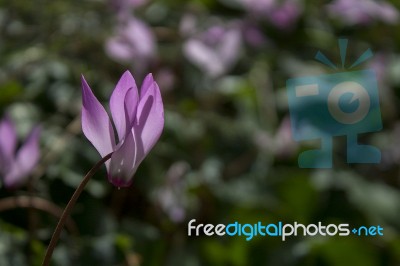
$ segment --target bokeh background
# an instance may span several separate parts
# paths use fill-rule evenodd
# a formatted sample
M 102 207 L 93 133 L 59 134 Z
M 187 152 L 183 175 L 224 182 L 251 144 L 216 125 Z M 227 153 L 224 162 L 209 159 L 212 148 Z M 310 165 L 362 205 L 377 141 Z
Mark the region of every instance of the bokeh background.
M 323 265 L 332 266 L 355 265 L 400 265 L 400 123 L 399 119 L 400 61 L 400 5 L 399 1 L 347 0 L 320 1 L 302 0 L 146 0 L 56 0 L 12 1 L 0 0 L 0 114 L 10 116 L 16 125 L 21 143 L 34 125 L 41 125 L 41 159 L 29 183 L 16 189 L 0 188 L 0 259 L 1 266 L 39 265 L 58 219 L 46 211 L 31 212 L 17 203 L 6 208 L 2 199 L 33 194 L 50 202 L 62 209 L 85 174 L 101 157 L 82 134 L 80 122 L 81 99 L 80 76 L 84 74 L 98 98 L 106 105 L 117 81 L 125 70 L 130 69 L 139 85 L 147 73 L 152 72 L 161 89 L 165 108 L 165 129 L 158 143 L 140 167 L 130 188 L 119 190 L 108 183 L 104 166 L 91 180 L 74 209 L 71 222 L 62 235 L 53 257 L 54 265 L 198 266 L 203 265 Z M 340 58 L 337 40 L 341 36 L 349 39 L 347 62 L 351 63 L 370 47 L 375 56 L 357 69 L 374 69 L 377 74 L 383 123 L 382 132 L 361 135 L 360 140 L 382 149 L 382 163 L 353 165 L 346 164 L 345 136 L 334 139 L 334 167 L 330 169 L 299 169 L 297 162 L 298 153 L 309 148 L 307 144 L 292 141 L 285 83 L 287 79 L 336 72 L 313 59 L 319 49 L 338 65 Z M 345 223 L 356 226 L 381 225 L 384 229 L 384 237 L 289 237 L 285 242 L 273 237 L 257 237 L 247 242 L 244 237 L 187 237 L 187 222 L 192 219 L 200 223 L 258 222 Z

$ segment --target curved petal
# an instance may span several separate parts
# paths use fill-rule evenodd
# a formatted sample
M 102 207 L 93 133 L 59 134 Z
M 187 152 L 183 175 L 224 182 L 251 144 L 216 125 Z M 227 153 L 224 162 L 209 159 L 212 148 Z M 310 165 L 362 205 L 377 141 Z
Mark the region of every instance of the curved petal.
M 5 175 L 4 179 L 4 183 L 6 187 L 14 187 L 19 185 L 25 182 L 27 178 L 34 168 L 39 160 L 40 154 L 39 148 L 39 144 L 40 128 L 36 126 L 31 132 L 25 143 L 21 147 L 17 153 L 15 161 L 12 163 L 10 171 Z
M 231 29 L 226 31 L 217 49 L 221 62 L 225 68 L 226 69 L 230 68 L 234 63 L 237 59 L 240 53 L 241 41 L 241 33 L 236 29 Z
M 133 178 L 134 173 L 135 173 L 138 166 L 136 163 L 137 157 L 137 148 L 134 135 L 134 131 L 132 129 L 127 135 L 122 145 L 113 153 L 110 161 L 110 165 L 108 173 L 108 179 L 114 186 L 119 187 L 126 187 L 131 185 Z
M 124 108 L 125 124 L 126 124 L 125 129 L 124 135 L 127 135 L 132 129 L 134 122 L 136 119 L 137 110 L 139 102 L 139 98 L 137 89 L 132 88 L 130 89 L 129 89 L 125 96 L 124 104 Z
M 84 134 L 97 150 L 100 154 L 103 157 L 110 153 L 114 150 L 115 146 L 115 138 L 113 128 L 107 113 L 104 108 L 97 99 L 90 88 L 83 76 L 82 77 L 82 100 L 83 104 L 82 113 L 82 129 Z M 107 168 L 110 162 L 106 162 Z
M 144 158 L 144 154 L 138 154 L 138 149 L 137 149 L 135 133 L 132 127 L 135 118 L 136 116 L 137 104 L 136 102 L 136 106 L 129 106 L 130 98 L 136 94 L 137 97 L 137 90 L 131 88 L 126 94 L 125 99 L 124 105 L 125 111 L 125 116 L 126 124 L 130 126 L 127 127 L 127 131 L 123 140 L 119 145 L 117 149 L 113 154 L 110 161 L 110 165 L 109 169 L 108 174 L 109 181 L 113 184 L 118 187 L 127 187 L 132 183 L 132 179 L 135 172 L 137 168 L 140 163 Z
M 136 140 L 139 154 L 147 155 L 153 147 L 159 138 L 163 130 L 164 124 L 164 110 L 160 90 L 156 82 L 153 82 L 147 89 L 144 95 L 142 95 L 138 106 L 136 121 L 134 128 L 137 138 Z
M 137 87 L 134 79 L 130 72 L 126 71 L 122 76 L 116 86 L 111 96 L 110 101 L 110 107 L 113 120 L 115 126 L 118 134 L 119 140 L 120 141 L 124 138 L 127 130 L 125 119 L 125 101 L 127 102 L 128 110 L 130 110 L 137 107 L 138 100 L 138 96 Z M 131 90 L 129 97 L 126 97 L 128 90 Z
M 148 90 L 153 84 L 155 82 L 153 77 L 151 73 L 149 73 L 145 78 L 141 86 L 140 93 L 140 99 L 141 99 L 146 95 Z
M 10 164 L 13 159 L 16 147 L 17 139 L 16 133 L 14 125 L 7 115 L 0 123 L 0 172 L 4 173 Z

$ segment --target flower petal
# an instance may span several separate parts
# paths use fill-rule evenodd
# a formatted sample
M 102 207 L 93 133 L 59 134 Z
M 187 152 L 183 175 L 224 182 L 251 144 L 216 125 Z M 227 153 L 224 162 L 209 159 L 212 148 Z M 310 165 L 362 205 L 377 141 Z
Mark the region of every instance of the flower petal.
M 90 88 L 83 76 L 82 77 L 82 100 L 83 104 L 82 113 L 82 129 L 84 134 L 97 150 L 100 154 L 103 157 L 110 153 L 114 150 L 115 146 L 115 140 L 114 131 L 107 113 L 104 108 L 97 99 Z M 106 162 L 107 168 L 110 162 Z
M 229 68 L 234 64 L 237 59 L 239 54 L 240 54 L 241 42 L 241 34 L 239 30 L 237 29 L 230 29 L 225 31 L 225 33 L 221 41 L 218 46 L 217 51 L 218 55 L 219 53 L 219 58 L 225 69 Z
M 130 18 L 125 27 L 121 29 L 121 33 L 126 39 L 129 43 L 133 50 L 135 50 L 134 57 L 143 58 L 150 58 L 154 56 L 155 50 L 155 38 L 153 33 L 150 27 L 142 21 L 135 18 Z
M 134 79 L 130 72 L 126 71 L 122 76 L 116 86 L 111 96 L 110 101 L 110 107 L 113 120 L 115 126 L 118 134 L 119 140 L 120 141 L 124 138 L 127 130 L 125 119 L 125 101 L 127 104 L 128 110 L 136 109 L 138 101 L 138 96 L 137 87 Z M 126 97 L 128 90 L 130 91 L 129 96 L 130 97 Z
M 205 72 L 212 77 L 218 76 L 225 71 L 225 67 L 217 52 L 200 41 L 195 39 L 192 39 L 187 41 L 184 45 L 184 53 L 188 60 L 199 67 L 202 71 L 206 71 Z
M 153 84 L 155 82 L 153 77 L 151 73 L 149 73 L 145 78 L 141 86 L 140 93 L 140 97 L 141 99 L 146 95 L 148 90 Z
M 134 122 L 136 119 L 137 109 L 139 102 L 139 98 L 137 89 L 133 88 L 129 89 L 125 96 L 124 106 L 125 124 L 126 124 L 125 129 L 124 135 L 127 135 L 132 129 Z M 136 99 L 133 102 L 132 99 Z
M 6 187 L 14 187 L 19 185 L 25 182 L 27 178 L 36 165 L 39 160 L 40 155 L 39 146 L 40 127 L 35 127 L 31 132 L 28 137 L 25 143 L 21 147 L 17 153 L 15 161 L 11 164 L 11 168 L 9 172 L 5 175 L 4 179 L 4 183 Z
M 122 145 L 113 153 L 110 161 L 110 165 L 108 173 L 108 178 L 110 182 L 117 187 L 126 187 L 131 185 L 133 178 L 133 174 L 135 173 L 138 166 L 136 163 L 137 155 L 137 148 L 134 135 L 134 131 L 132 129 L 127 135 Z
M 118 61 L 125 62 L 131 62 L 133 60 L 146 63 L 154 56 L 156 49 L 155 37 L 151 30 L 151 28 L 139 19 L 129 17 L 129 19 L 119 24 L 113 37 L 112 37 L 107 41 L 105 46 L 106 52 L 110 57 Z
M 141 92 L 141 98 L 138 107 L 137 113 L 136 122 L 134 126 L 134 130 L 137 137 L 136 142 L 138 149 L 138 154 L 147 155 L 153 147 L 159 138 L 163 130 L 164 124 L 164 110 L 160 90 L 156 82 L 154 82 L 147 88 L 142 88 L 145 92 L 143 95 Z
M 132 88 L 128 90 L 128 91 L 125 97 L 124 108 L 125 106 L 125 113 L 126 125 L 130 125 L 129 126 L 126 133 L 122 143 L 119 143 L 117 150 L 113 154 L 110 161 L 110 167 L 108 173 L 109 181 L 113 184 L 118 187 L 126 187 L 130 185 L 132 181 L 133 176 L 137 168 L 140 163 L 144 158 L 144 154 L 138 154 L 138 149 L 137 149 L 135 133 L 132 127 L 134 121 L 136 117 L 137 104 L 136 102 L 136 106 L 129 106 L 130 99 L 137 94 L 137 90 Z
M 15 151 L 17 139 L 14 125 L 10 119 L 6 116 L 0 123 L 0 173 L 5 173 L 6 169 L 7 168 L 8 168 L 14 156 Z
M 132 53 L 133 55 L 132 49 L 128 43 L 120 36 L 114 36 L 107 40 L 106 44 L 105 45 L 105 50 L 108 56 L 115 60 L 123 62 L 130 61 L 132 58 Z

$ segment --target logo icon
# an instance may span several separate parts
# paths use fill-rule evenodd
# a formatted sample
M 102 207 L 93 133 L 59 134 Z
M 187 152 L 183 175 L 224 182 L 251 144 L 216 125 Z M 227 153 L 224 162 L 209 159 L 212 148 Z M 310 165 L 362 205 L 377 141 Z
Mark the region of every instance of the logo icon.
M 319 149 L 308 150 L 301 153 L 298 158 L 299 168 L 332 168 L 332 139 L 336 136 L 347 136 L 347 163 L 379 163 L 381 159 L 380 150 L 373 146 L 358 143 L 358 134 L 378 131 L 382 129 L 382 122 L 379 103 L 379 96 L 376 76 L 374 71 L 370 69 L 360 70 L 350 70 L 372 57 L 372 51 L 368 49 L 350 66 L 348 71 L 322 75 L 296 78 L 287 80 L 287 91 L 291 121 L 292 134 L 295 141 L 320 140 L 321 144 Z M 342 69 L 344 70 L 348 39 L 339 39 L 339 45 Z M 339 69 L 323 54 L 319 51 L 314 58 L 335 70 Z

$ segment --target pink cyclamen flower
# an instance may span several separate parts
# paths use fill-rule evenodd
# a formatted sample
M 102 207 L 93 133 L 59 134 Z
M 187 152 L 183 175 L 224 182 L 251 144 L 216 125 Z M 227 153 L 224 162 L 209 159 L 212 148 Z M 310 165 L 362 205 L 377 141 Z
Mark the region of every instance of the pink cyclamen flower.
M 27 179 L 29 175 L 33 170 L 39 160 L 40 155 L 39 146 L 39 139 L 40 131 L 39 127 L 34 127 L 29 134 L 25 143 L 16 152 L 17 144 L 17 136 L 14 125 L 10 119 L 6 116 L 0 123 L 0 176 L 2 176 L 4 186 L 8 188 L 16 187 L 23 184 Z
M 117 26 L 115 34 L 107 40 L 105 47 L 106 53 L 113 59 L 120 62 L 133 62 L 131 61 L 139 62 L 138 65 L 147 65 L 154 56 L 156 52 L 156 43 L 154 35 L 150 27 L 142 21 L 133 17 L 129 17 L 122 20 Z
M 110 160 L 106 162 L 109 182 L 118 187 L 128 187 L 132 182 L 133 177 L 139 165 L 150 151 L 158 140 L 162 132 L 164 125 L 164 110 L 160 90 L 152 75 L 148 74 L 144 80 L 139 93 L 134 79 L 130 72 L 126 71 L 122 76 L 116 86 L 110 98 L 110 108 L 113 121 L 113 125 L 112 124 L 106 111 L 94 95 L 92 91 L 82 75 L 82 95 L 83 106 L 82 113 L 82 128 L 85 135 L 103 157 L 112 152 L 113 152 Z M 116 139 L 114 133 L 114 125 L 118 138 Z
M 187 40 L 184 45 L 183 51 L 188 60 L 199 67 L 207 75 L 214 78 L 224 74 L 232 67 L 239 57 L 242 44 L 240 29 L 235 24 L 231 27 L 217 26 L 213 26 L 204 32 Z

